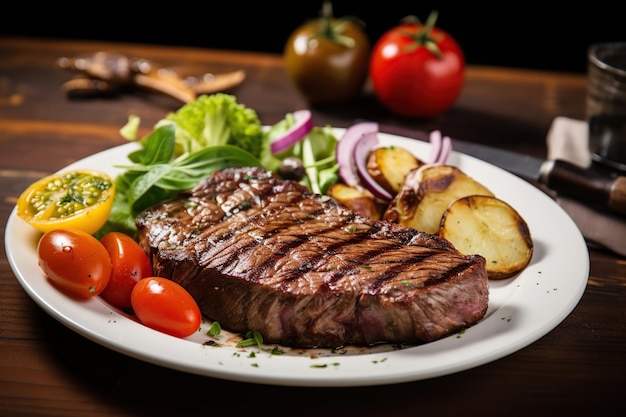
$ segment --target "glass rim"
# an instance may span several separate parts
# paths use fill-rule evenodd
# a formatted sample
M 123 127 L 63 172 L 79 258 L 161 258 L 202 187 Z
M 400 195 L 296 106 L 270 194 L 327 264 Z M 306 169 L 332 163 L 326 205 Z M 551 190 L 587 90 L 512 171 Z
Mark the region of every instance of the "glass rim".
M 595 43 L 589 46 L 588 51 L 588 61 L 603 70 L 615 73 L 626 78 L 626 68 L 619 68 L 605 62 L 604 58 L 607 56 L 612 55 L 611 52 L 617 51 L 626 58 L 626 41 L 624 42 L 609 42 Z

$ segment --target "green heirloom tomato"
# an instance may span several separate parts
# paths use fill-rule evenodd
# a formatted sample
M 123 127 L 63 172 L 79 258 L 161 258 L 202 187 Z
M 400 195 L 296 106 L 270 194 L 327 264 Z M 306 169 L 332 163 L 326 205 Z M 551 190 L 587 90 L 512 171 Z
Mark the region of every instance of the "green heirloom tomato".
M 359 21 L 346 18 L 338 19 L 333 17 L 331 2 L 324 2 L 321 17 L 307 21 L 292 32 L 285 46 L 284 59 L 289 77 L 301 94 L 312 104 L 322 105 L 339 103 L 349 101 L 361 93 L 367 77 L 370 48 L 370 42 Z

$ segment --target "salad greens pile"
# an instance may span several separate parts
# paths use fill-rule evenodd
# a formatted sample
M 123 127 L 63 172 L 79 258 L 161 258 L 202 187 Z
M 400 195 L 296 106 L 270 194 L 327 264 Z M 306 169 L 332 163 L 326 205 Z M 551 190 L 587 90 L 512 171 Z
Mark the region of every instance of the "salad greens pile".
M 296 156 L 304 163 L 305 175 L 300 182 L 316 193 L 325 194 L 329 187 L 339 180 L 335 151 L 338 140 L 330 126 L 322 127 L 315 126 L 300 140 L 278 154 L 272 154 L 270 144 L 281 137 L 296 121 L 290 112 L 279 122 L 267 128 L 263 127 L 256 111 L 238 102 L 235 96 L 222 93 L 201 96 L 158 121 L 150 133 L 141 138 L 137 135 L 141 121 L 136 115 L 130 116 L 127 124 L 120 129 L 120 133 L 125 139 L 141 144 L 140 148 L 128 154 L 129 163 L 115 166 L 123 171 L 115 177 L 116 195 L 108 221 L 97 235 L 102 235 L 111 231 L 121 231 L 136 237 L 135 217 L 142 211 L 158 203 L 175 197 L 182 191 L 192 188 L 207 176 L 223 168 L 234 166 L 262 166 L 277 173 L 283 159 Z
M 263 147 L 263 128 L 256 112 L 252 109 L 238 103 L 235 97 L 231 95 L 221 93 L 212 95 L 201 95 L 193 102 L 185 105 L 175 112 L 168 115 L 156 124 L 157 128 L 164 125 L 171 124 L 175 126 L 176 147 L 175 154 L 190 153 L 212 146 L 230 144 L 238 147 L 257 157 L 261 154 Z
M 287 149 L 277 154 L 273 154 L 270 149 L 270 144 L 281 137 L 287 130 L 296 123 L 293 113 L 288 113 L 283 119 L 269 128 L 264 134 L 264 148 L 261 158 L 261 162 L 264 167 L 275 172 L 279 169 L 282 160 L 289 157 L 295 157 L 302 161 L 305 171 L 305 175 L 300 183 L 306 186 L 313 192 L 319 194 L 325 194 L 330 186 L 339 180 L 338 169 L 335 153 L 338 141 L 331 126 L 314 126 L 311 131 Z

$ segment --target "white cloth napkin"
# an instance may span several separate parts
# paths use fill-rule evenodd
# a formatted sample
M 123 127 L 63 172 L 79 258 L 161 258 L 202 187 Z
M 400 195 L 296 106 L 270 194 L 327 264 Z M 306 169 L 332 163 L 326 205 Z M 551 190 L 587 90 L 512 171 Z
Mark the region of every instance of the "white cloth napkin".
M 577 225 L 590 246 L 599 246 L 612 251 L 622 256 L 626 256 L 626 217 L 603 212 L 587 206 L 567 197 L 558 195 L 555 200 L 567 212 Z M 588 143 L 587 122 L 564 117 L 555 117 L 547 135 L 547 153 L 548 159 L 560 159 L 569 161 L 583 167 L 590 167 L 591 159 L 588 149 Z

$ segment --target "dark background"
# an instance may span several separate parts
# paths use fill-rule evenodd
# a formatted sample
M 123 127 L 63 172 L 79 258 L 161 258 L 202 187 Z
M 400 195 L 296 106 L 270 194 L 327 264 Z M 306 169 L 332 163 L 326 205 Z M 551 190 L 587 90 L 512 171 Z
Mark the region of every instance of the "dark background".
M 342 1 L 333 2 L 335 17 L 354 16 L 364 22 L 366 31 L 373 41 L 407 15 L 416 15 L 424 22 L 432 9 L 439 12 L 438 25 L 457 39 L 464 51 L 468 64 L 504 66 L 555 71 L 586 72 L 586 49 L 593 42 L 626 40 L 626 20 L 614 3 L 604 0 L 583 3 L 584 7 L 574 6 L 572 2 L 491 2 L 489 6 L 476 2 L 426 1 L 418 2 L 385 0 L 367 5 Z M 290 33 L 304 21 L 319 16 L 322 1 L 302 0 L 284 4 L 274 1 L 257 2 L 251 5 L 236 1 L 174 2 L 162 4 L 112 3 L 80 3 L 69 5 L 56 2 L 40 5 L 30 2 L 12 2 L 12 12 L 5 11 L 0 18 L 0 35 L 40 36 L 63 38 L 134 42 L 280 53 Z

